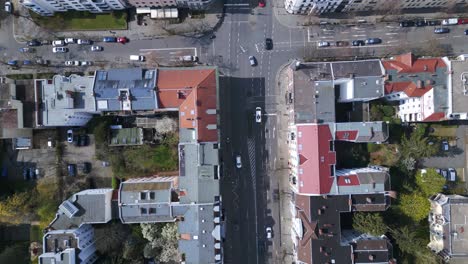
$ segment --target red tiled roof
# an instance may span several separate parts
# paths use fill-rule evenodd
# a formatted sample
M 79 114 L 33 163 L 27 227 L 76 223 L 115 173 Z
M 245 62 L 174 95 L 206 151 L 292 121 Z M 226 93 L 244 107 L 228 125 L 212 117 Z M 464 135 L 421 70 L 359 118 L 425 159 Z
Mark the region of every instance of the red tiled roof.
M 434 121 L 441 121 L 445 119 L 445 113 L 441 112 L 436 112 L 432 114 L 423 120 L 423 121 L 427 122 Z
M 394 83 L 389 83 L 385 84 L 385 88 L 386 94 L 390 94 L 395 92 L 399 92 L 403 91 L 408 97 L 420 97 L 424 95 L 424 94 L 432 89 L 432 85 L 427 85 L 422 88 L 418 88 L 416 84 L 413 82 L 392 82 Z
M 209 129 L 208 125 L 217 125 L 217 114 L 208 114 L 207 110 L 216 110 L 217 106 L 216 85 L 216 69 L 186 69 L 182 70 L 161 69 L 158 71 L 157 88 L 160 108 L 179 108 L 179 119 L 180 127 L 185 128 L 197 129 L 197 141 L 204 142 L 217 141 L 218 137 L 217 129 Z
M 337 177 L 337 185 L 340 186 L 355 186 L 360 185 L 360 183 L 359 179 L 357 175 L 347 175 L 345 176 L 341 176 Z
M 400 73 L 407 73 L 428 72 L 433 73 L 437 70 L 435 69 L 440 67 L 444 68 L 447 66 L 441 58 L 416 58 L 412 53 L 402 54 L 403 55 L 396 56 L 394 60 L 386 60 L 382 61 L 383 65 L 386 70 L 393 69 Z
M 356 140 L 358 132 L 359 131 L 336 131 L 335 136 L 335 140 Z
M 320 125 L 315 124 L 311 125 L 297 125 L 297 132 L 302 135 L 297 137 L 298 151 L 302 163 L 299 166 L 298 179 L 299 193 L 308 194 L 328 194 L 335 178 L 332 176 L 330 165 L 334 165 L 336 162 L 336 155 L 334 151 L 330 151 L 330 146 L 329 141 L 333 140 L 330 130 L 328 125 L 324 124 Z

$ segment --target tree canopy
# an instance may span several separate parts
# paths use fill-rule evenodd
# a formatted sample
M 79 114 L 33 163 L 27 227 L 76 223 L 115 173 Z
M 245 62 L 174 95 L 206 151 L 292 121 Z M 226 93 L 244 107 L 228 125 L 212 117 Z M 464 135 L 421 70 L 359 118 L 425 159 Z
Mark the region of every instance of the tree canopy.
M 353 215 L 353 229 L 354 229 L 363 233 L 367 233 L 371 235 L 378 236 L 382 235 L 386 233 L 388 228 L 384 221 L 382 216 L 378 213 L 368 213 L 358 212 Z
M 400 197 L 400 204 L 399 206 L 402 212 L 414 221 L 418 222 L 428 216 L 430 209 L 430 202 L 423 193 L 417 191 L 410 194 L 402 194 Z
M 419 171 L 416 175 L 416 183 L 423 194 L 427 196 L 428 197 L 432 195 L 442 191 L 444 186 L 446 182 L 446 179 L 438 173 L 437 173 L 435 169 L 431 168 L 432 169 L 428 169 L 424 170 L 427 172 L 423 173 L 421 172 L 423 171 Z
M 144 223 L 140 224 L 142 231 L 143 237 L 149 241 L 144 249 L 144 256 L 147 258 L 153 258 L 158 260 L 162 262 L 177 261 L 179 260 L 178 253 L 178 242 L 177 223 L 152 224 L 148 224 Z

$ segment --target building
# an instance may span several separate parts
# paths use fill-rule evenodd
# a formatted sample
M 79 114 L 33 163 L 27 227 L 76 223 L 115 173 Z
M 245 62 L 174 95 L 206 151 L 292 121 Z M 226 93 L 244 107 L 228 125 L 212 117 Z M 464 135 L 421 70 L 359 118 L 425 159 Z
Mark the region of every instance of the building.
M 96 110 L 102 112 L 125 112 L 129 114 L 139 111 L 139 112 L 148 111 L 152 113 L 159 108 L 158 102 L 155 91 L 158 72 L 156 69 L 150 70 L 139 68 L 128 68 L 126 69 L 119 69 L 99 70 L 95 72 L 94 79 L 94 89 Z
M 451 263 L 466 263 L 468 260 L 468 245 L 467 238 L 465 238 L 465 226 L 468 228 L 466 221 L 466 216 L 468 213 L 468 197 L 457 195 L 451 195 L 437 194 L 429 198 L 431 205 L 431 210 L 428 218 L 430 231 L 430 242 L 428 246 L 433 252 L 439 255 L 445 260 Z
M 385 95 L 385 99 L 399 103 L 397 114 L 403 122 L 431 122 L 445 120 L 449 113 L 449 106 L 450 78 L 447 66 L 449 62 L 447 58 L 417 58 L 411 53 L 396 56 L 392 59 L 382 61 L 386 72 Z
M 17 98 L 17 88 L 14 80 L 6 78 L 0 78 L 0 89 L 2 92 L 0 95 L 0 139 L 10 139 L 12 142 L 13 149 L 28 149 L 32 148 L 32 129 L 33 125 L 32 122 L 25 121 L 25 116 L 23 102 Z
M 122 10 L 126 8 L 126 2 L 123 0 L 82 0 L 78 1 L 60 0 L 20 0 L 20 2 L 23 6 L 40 15 L 45 16 L 52 16 L 56 12 L 65 12 L 70 10 L 83 11 L 87 11 L 93 13 L 102 13 L 109 12 L 115 10 Z
M 362 234 L 351 229 L 346 229 L 342 228 L 341 218 L 345 214 L 358 211 L 373 212 L 386 210 L 389 206 L 390 202 L 390 198 L 381 192 L 380 194 L 317 196 L 294 195 L 291 205 L 291 211 L 293 216 L 291 233 L 294 246 L 293 250 L 296 263 L 343 263 L 341 264 L 376 263 L 385 264 L 392 263 L 396 263 L 392 256 L 392 246 L 388 239 L 383 235 L 379 237 L 371 236 L 367 234 Z
M 38 264 L 68 264 L 72 263 L 87 264 L 93 264 L 97 259 L 94 237 L 94 230 L 91 225 L 83 224 L 79 228 L 73 229 L 48 231 L 43 238 L 43 253 L 39 257 Z
M 207 9 L 217 0 L 127 0 L 128 4 L 135 7 L 140 8 L 175 8 L 173 7 L 182 8 L 188 8 L 194 10 L 202 10 Z
M 463 9 L 468 2 L 465 0 L 419 0 L 421 1 L 397 0 L 390 1 L 384 0 L 285 0 L 284 5 L 288 13 L 295 14 L 308 14 L 312 13 L 317 14 L 336 12 L 346 13 L 348 12 L 371 11 L 381 11 L 390 10 L 399 11 L 405 9 L 428 8 L 449 8 L 451 7 Z
M 468 74 L 466 69 L 468 69 L 468 54 L 458 56 L 456 59 L 448 61 L 449 72 L 451 72 L 449 83 L 449 95 L 448 99 L 450 103 L 449 104 L 449 110 L 448 117 L 449 119 L 464 120 L 468 119 Z
M 52 80 L 38 79 L 34 80 L 34 86 L 36 106 L 37 115 L 36 116 L 36 126 L 83 126 L 92 118 L 93 114 L 97 113 L 95 104 L 93 88 L 94 76 L 81 76 L 73 74 L 68 77 L 59 75 L 55 75 Z
M 343 120 L 342 116 L 347 116 L 339 110 L 339 104 L 366 102 L 379 98 L 384 95 L 384 69 L 379 60 L 369 60 L 365 61 L 296 64 L 289 69 L 287 95 L 290 105 L 288 134 L 290 178 L 291 187 L 295 193 L 307 195 L 374 193 L 383 193 L 389 189 L 389 175 L 385 169 L 376 167 L 347 169 L 337 167 L 337 158 L 334 146 L 339 142 L 372 143 L 381 143 L 386 141 L 388 137 L 388 125 L 384 122 L 358 122 L 351 120 Z
M 183 257 L 182 261 L 187 264 L 207 263 L 218 264 L 223 263 L 222 240 L 223 226 L 222 199 L 219 193 L 219 180 L 221 176 L 218 143 L 219 139 L 218 122 L 218 72 L 213 66 L 181 69 L 136 70 L 104 71 L 95 74 L 96 82 L 102 82 L 96 85 L 96 105 L 106 106 L 107 110 L 116 112 L 127 111 L 121 108 L 123 100 L 116 99 L 123 87 L 129 87 L 124 95 L 140 102 L 134 103 L 130 100 L 131 107 L 143 111 L 179 111 L 179 171 L 177 176 L 136 178 L 121 182 L 118 192 L 111 189 L 96 189 L 79 192 L 61 204 L 55 219 L 49 226 L 49 230 L 61 230 L 67 232 L 87 224 L 104 224 L 113 219 L 119 219 L 125 224 L 164 222 L 177 222 L 179 236 L 179 251 Z M 63 250 L 70 259 L 70 263 L 81 263 L 79 256 L 80 248 L 74 246 Z M 42 259 L 53 257 L 43 252 Z

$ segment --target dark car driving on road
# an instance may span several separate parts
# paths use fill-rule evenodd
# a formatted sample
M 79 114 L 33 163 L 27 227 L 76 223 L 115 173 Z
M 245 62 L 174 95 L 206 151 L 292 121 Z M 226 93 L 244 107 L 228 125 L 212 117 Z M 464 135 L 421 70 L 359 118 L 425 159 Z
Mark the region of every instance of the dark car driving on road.
M 371 45 L 378 44 L 382 43 L 382 40 L 379 38 L 370 38 L 366 40 L 366 44 Z
M 437 34 L 441 34 L 448 33 L 450 32 L 449 28 L 436 28 L 435 30 L 434 28 L 434 33 Z
M 273 48 L 273 42 L 271 38 L 266 38 L 265 41 L 265 49 L 268 50 L 272 50 Z
M 352 41 L 352 46 L 364 46 L 365 44 L 364 40 L 356 40 Z
M 415 26 L 415 22 L 413 21 L 403 21 L 401 22 L 400 23 L 400 27 L 411 27 Z

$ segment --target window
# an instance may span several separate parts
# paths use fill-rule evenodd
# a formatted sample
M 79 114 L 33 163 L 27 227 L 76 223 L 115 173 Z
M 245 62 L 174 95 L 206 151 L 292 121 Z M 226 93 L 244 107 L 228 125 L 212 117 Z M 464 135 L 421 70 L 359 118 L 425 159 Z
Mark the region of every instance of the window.
M 146 196 L 147 198 L 146 193 L 147 192 L 140 192 L 140 198 L 139 196 L 140 200 L 146 200 Z
M 141 215 L 145 215 L 149 213 L 148 212 L 147 208 L 140 208 L 140 213 Z
M 154 214 L 152 215 L 156 214 L 156 208 L 151 207 L 150 209 L 149 207 L 149 214 Z
M 331 176 L 335 176 L 334 165 L 330 165 L 330 174 Z
M 149 192 L 149 198 L 150 200 L 154 200 L 155 198 L 155 192 Z

